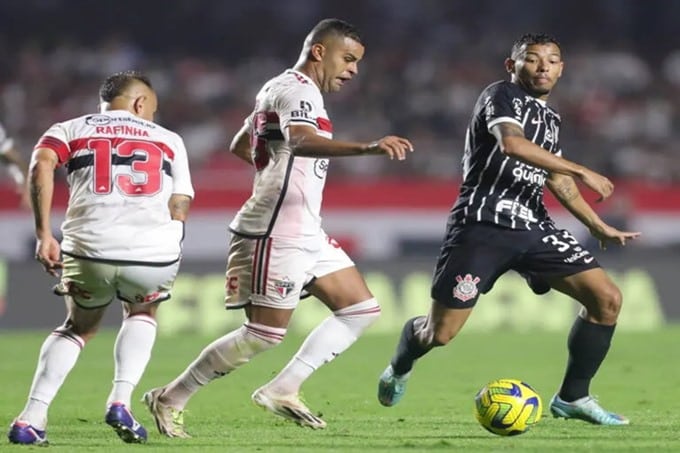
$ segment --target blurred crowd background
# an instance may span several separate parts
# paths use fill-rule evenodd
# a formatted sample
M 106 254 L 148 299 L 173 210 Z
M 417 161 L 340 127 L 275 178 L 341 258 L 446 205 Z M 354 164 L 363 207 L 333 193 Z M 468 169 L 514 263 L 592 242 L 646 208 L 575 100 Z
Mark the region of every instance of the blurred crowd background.
M 565 72 L 550 101 L 563 115 L 562 143 L 567 156 L 614 177 L 665 182 L 680 182 L 680 0 L 572 0 L 563 3 L 532 0 L 417 0 L 285 0 L 277 1 L 251 0 L 94 1 L 86 0 L 3 0 L 0 4 L 0 120 L 26 157 L 40 134 L 53 123 L 96 110 L 99 83 L 112 72 L 136 68 L 149 74 L 160 96 L 159 123 L 179 132 L 185 139 L 197 180 L 204 186 L 230 184 L 250 185 L 251 170 L 224 152 L 226 144 L 252 108 L 254 96 L 263 82 L 296 62 L 305 33 L 322 17 L 341 17 L 360 27 L 367 49 L 358 77 L 339 93 L 327 96 L 327 106 L 338 138 L 369 140 L 391 133 L 407 136 L 415 143 L 419 154 L 401 166 L 384 159 L 337 159 L 328 178 L 407 177 L 447 180 L 459 178 L 464 133 L 474 101 L 483 87 L 506 76 L 502 63 L 515 39 L 528 30 L 553 33 L 562 43 Z

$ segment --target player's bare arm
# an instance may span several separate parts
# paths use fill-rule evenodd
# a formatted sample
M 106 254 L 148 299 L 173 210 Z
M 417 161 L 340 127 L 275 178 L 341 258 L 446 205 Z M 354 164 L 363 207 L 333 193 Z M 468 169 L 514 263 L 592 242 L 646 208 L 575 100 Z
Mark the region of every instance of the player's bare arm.
M 188 216 L 190 205 L 192 200 L 189 196 L 181 194 L 174 194 L 170 196 L 169 204 L 168 202 L 171 217 L 173 220 L 177 220 L 185 222 Z
M 547 179 L 546 184 L 548 188 L 565 208 L 590 230 L 591 234 L 600 241 L 601 248 L 606 249 L 607 242 L 613 242 L 621 245 L 625 245 L 627 240 L 631 240 L 640 236 L 641 232 L 624 232 L 610 226 L 603 221 L 585 200 L 582 196 L 573 178 L 569 176 L 557 173 L 551 173 Z
M 54 276 L 58 275 L 56 270 L 62 267 L 60 255 L 60 246 L 57 240 L 52 235 L 50 220 L 50 216 L 54 185 L 54 171 L 58 163 L 57 156 L 51 149 L 39 148 L 33 153 L 29 171 L 29 178 L 31 202 L 34 215 L 36 236 L 36 258 L 43 266 L 46 272 Z
M 344 156 L 365 155 L 370 154 L 375 155 L 386 154 L 390 159 L 405 160 L 407 152 L 412 152 L 414 148 L 410 141 L 404 138 L 396 136 L 387 136 L 370 143 L 354 142 L 331 140 L 318 135 L 313 127 L 305 126 L 289 126 L 285 133 L 292 150 L 295 155 L 310 157 L 325 157 Z
M 523 129 L 517 124 L 509 122 L 504 122 L 493 126 L 491 131 L 500 144 L 503 152 L 509 156 L 539 168 L 544 169 L 552 173 L 560 173 L 580 180 L 588 187 L 600 195 L 599 201 L 606 199 L 613 193 L 614 187 L 613 183 L 607 178 L 587 168 L 568 160 L 552 154 L 525 138 Z
M 251 139 L 248 125 L 244 124 L 240 130 L 236 133 L 231 142 L 229 148 L 230 152 L 251 165 L 253 165 L 251 149 Z

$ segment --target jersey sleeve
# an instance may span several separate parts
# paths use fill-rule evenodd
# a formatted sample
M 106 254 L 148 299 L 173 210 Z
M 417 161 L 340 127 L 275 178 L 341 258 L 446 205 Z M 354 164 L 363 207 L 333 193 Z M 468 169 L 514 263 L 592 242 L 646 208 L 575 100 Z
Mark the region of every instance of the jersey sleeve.
M 486 95 L 486 101 L 484 105 L 484 113 L 488 129 L 490 132 L 492 127 L 499 123 L 508 122 L 515 124 L 522 127 L 522 123 L 523 99 L 513 92 L 509 83 L 502 83 L 494 86 L 490 88 Z
M 283 91 L 276 101 L 275 106 L 276 112 L 279 117 L 280 127 L 282 131 L 290 125 L 297 125 L 310 126 L 319 129 L 317 119 L 321 117 L 324 110 L 322 97 L 316 88 L 310 84 L 300 84 Z
M 6 132 L 1 123 L 0 126 L 0 154 L 5 154 L 14 147 L 13 139 L 7 136 Z
M 186 195 L 193 199 L 195 194 L 191 179 L 187 153 L 183 140 L 178 135 L 177 139 L 176 150 L 172 164 L 173 189 L 171 193 Z
M 57 123 L 48 129 L 40 138 L 34 148 L 34 149 L 45 148 L 51 149 L 57 154 L 58 160 L 58 165 L 60 166 L 66 163 L 70 157 L 70 149 L 68 143 L 68 135 L 66 129 L 62 123 Z

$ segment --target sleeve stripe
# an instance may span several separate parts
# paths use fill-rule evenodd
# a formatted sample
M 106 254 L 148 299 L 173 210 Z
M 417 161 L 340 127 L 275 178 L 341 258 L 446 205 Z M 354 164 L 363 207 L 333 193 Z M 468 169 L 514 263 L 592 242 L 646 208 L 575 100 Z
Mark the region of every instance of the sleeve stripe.
M 47 136 L 43 136 L 36 145 L 33 149 L 43 148 L 47 148 L 53 150 L 57 154 L 60 165 L 64 163 L 69 160 L 69 154 L 70 154 L 68 145 L 63 142 L 55 137 Z
M 522 125 L 519 121 L 514 118 L 510 117 L 499 117 L 494 119 L 488 123 L 487 127 L 490 132 L 491 128 L 497 124 L 502 123 L 509 122 L 517 125 L 523 129 Z

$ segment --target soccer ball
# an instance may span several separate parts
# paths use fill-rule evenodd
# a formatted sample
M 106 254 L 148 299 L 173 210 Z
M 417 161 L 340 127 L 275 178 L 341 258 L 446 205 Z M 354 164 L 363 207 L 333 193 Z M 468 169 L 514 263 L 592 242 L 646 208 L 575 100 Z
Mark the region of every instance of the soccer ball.
M 514 379 L 499 379 L 489 383 L 480 390 L 475 397 L 475 416 L 479 423 L 487 430 L 494 434 L 502 436 L 512 436 L 522 434 L 528 430 L 540 420 L 542 413 L 542 403 L 540 397 L 533 388 L 524 382 Z

